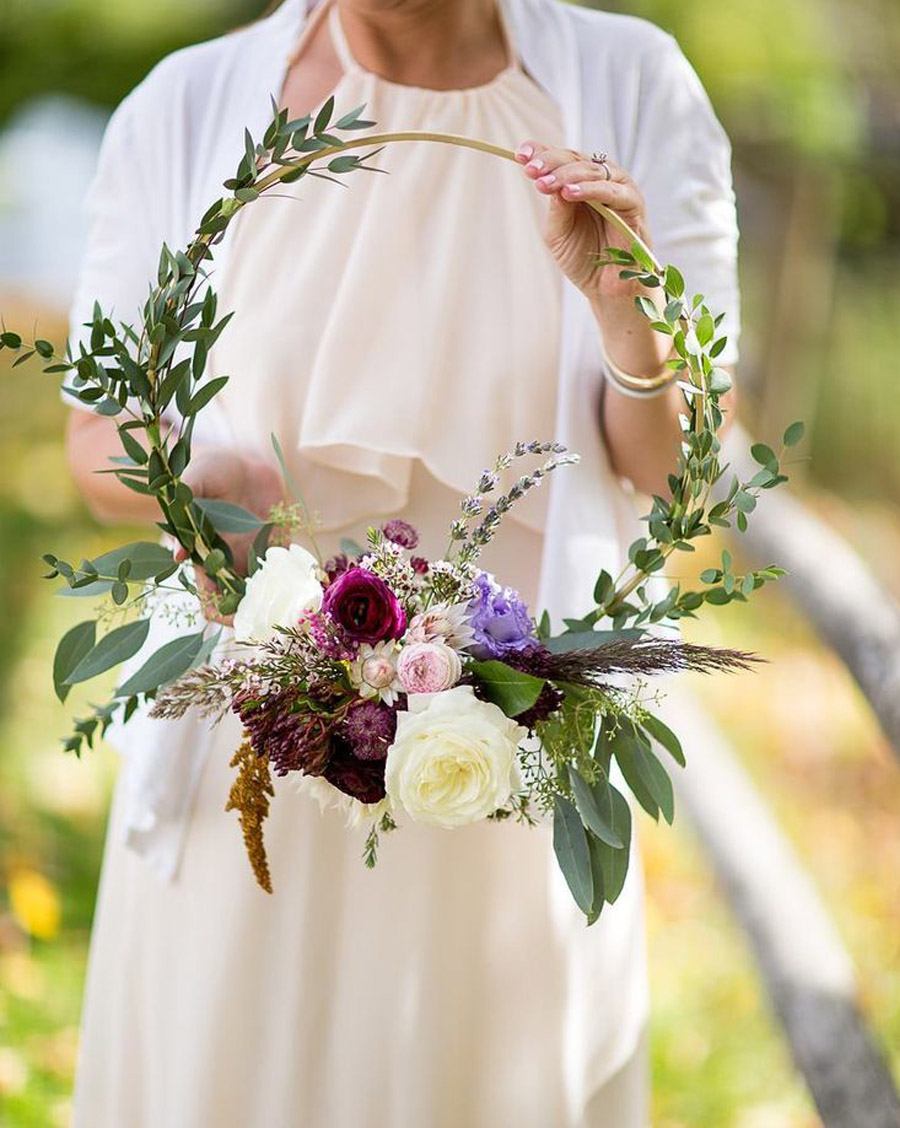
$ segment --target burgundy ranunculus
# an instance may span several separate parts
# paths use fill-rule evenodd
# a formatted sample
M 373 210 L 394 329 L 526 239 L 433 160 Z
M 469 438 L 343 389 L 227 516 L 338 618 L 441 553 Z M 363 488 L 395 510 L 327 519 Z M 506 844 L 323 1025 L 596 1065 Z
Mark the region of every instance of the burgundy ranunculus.
M 360 567 L 352 567 L 332 581 L 323 594 L 322 608 L 345 632 L 354 642 L 373 643 L 402 636 L 406 626 L 406 615 L 395 595 L 384 581 L 373 573 Z
M 325 779 L 340 791 L 363 803 L 370 804 L 380 802 L 385 796 L 385 760 L 360 760 L 353 752 L 349 743 L 340 737 L 335 736 L 331 744 L 331 755 L 323 774 Z

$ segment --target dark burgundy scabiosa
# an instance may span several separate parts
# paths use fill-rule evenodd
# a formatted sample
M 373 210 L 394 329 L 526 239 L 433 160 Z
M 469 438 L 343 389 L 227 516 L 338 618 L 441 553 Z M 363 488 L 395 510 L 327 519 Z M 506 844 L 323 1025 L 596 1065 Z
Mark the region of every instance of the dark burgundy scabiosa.
M 393 519 L 382 525 L 382 532 L 386 539 L 408 550 L 414 549 L 418 545 L 419 539 L 416 529 L 408 523 L 400 519 Z
M 331 751 L 329 760 L 323 774 L 325 779 L 339 790 L 357 800 L 368 804 L 377 803 L 385 797 L 385 760 L 361 759 L 355 754 L 348 740 L 335 735 L 331 741 Z
M 410 565 L 415 573 L 419 575 L 424 575 L 428 573 L 430 566 L 428 560 L 419 556 L 413 556 L 410 560 Z
M 283 776 L 292 771 L 300 771 L 313 776 L 323 774 L 331 751 L 330 740 L 333 727 L 332 719 L 326 714 L 307 711 L 295 712 L 296 696 L 291 690 L 261 695 L 248 690 L 238 694 L 232 700 L 232 708 L 240 717 L 256 755 L 266 755 L 276 775 Z
M 400 603 L 388 585 L 374 573 L 357 566 L 353 566 L 335 579 L 324 592 L 322 610 L 333 619 L 353 642 L 371 644 L 402 636 L 406 626 L 406 615 Z
M 384 760 L 396 733 L 396 713 L 394 709 L 376 701 L 362 701 L 349 710 L 342 727 L 342 734 L 346 739 L 356 757 L 362 760 Z

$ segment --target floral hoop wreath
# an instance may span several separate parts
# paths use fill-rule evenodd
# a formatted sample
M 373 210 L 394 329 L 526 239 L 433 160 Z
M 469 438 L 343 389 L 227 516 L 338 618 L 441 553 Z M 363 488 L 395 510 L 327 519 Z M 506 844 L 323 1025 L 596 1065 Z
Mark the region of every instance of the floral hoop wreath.
M 727 341 L 700 293 L 689 298 L 679 269 L 658 263 L 652 251 L 614 211 L 590 204 L 630 242 L 630 250 L 608 248 L 599 261 L 659 297 L 637 296 L 635 305 L 672 344 L 671 368 L 684 398 L 679 471 L 669 477 L 670 497 L 653 496 L 645 535 L 633 543 L 619 575 L 598 574 L 592 610 L 554 637 L 546 612 L 534 626 L 526 660 L 506 652 L 435 653 L 460 629 L 460 592 L 473 596 L 479 582 L 474 562 L 512 504 L 553 470 L 577 459 L 557 443 L 525 442 L 498 458 L 453 520 L 447 558 L 433 565 L 426 595 L 409 596 L 416 559 L 398 561 L 404 541 L 371 529 L 369 550 L 355 553 L 370 581 L 354 593 L 353 609 L 385 607 L 383 643 L 353 639 L 353 622 L 341 620 L 336 591 L 360 583 L 325 578 L 324 607 L 331 600 L 332 619 L 285 626 L 261 648 L 269 664 L 208 664 L 220 633 L 205 628 L 162 646 L 101 705 L 76 722 L 64 748 L 80 755 L 117 717 L 126 723 L 142 703 L 152 702 L 155 716 L 229 707 L 240 713 L 249 737 L 232 762 L 240 770 L 228 806 L 238 810 L 254 873 L 264 889 L 272 890 L 261 832 L 272 791 L 268 752 L 253 737 L 283 718 L 284 702 L 247 694 L 253 679 L 281 670 L 292 644 L 310 663 L 336 645 L 332 677 L 351 683 L 368 702 L 389 700 L 392 680 L 377 685 L 378 663 L 413 619 L 442 623 L 443 636 L 402 636 L 420 649 L 406 654 L 397 677 L 411 695 L 442 680 L 441 690 L 465 696 L 472 726 L 485 722 L 475 704 L 499 708 L 505 723 L 539 734 L 540 749 L 520 753 L 529 795 L 501 788 L 491 817 L 530 818 L 528 800 L 553 813 L 555 852 L 573 895 L 590 922 L 619 894 L 628 868 L 629 806 L 607 777 L 614 758 L 637 802 L 654 817 L 673 818 L 672 781 L 650 746 L 654 741 L 683 764 L 679 740 L 638 698 L 612 685 L 613 675 L 746 668 L 756 656 L 649 634 L 695 614 L 701 606 L 741 601 L 784 572 L 775 565 L 736 575 L 726 550 L 719 566 L 701 572 L 697 589 L 675 584 L 655 602 L 647 586 L 674 552 L 694 552 L 694 540 L 733 523 L 743 532 L 762 492 L 788 480 L 780 465 L 783 449 L 800 441 L 803 424 L 787 427 L 779 454 L 762 442 L 751 447 L 758 469 L 749 480 L 725 482 L 718 432 L 724 419 L 718 400 L 730 386 L 729 374 L 714 363 Z M 198 597 L 197 571 L 214 584 L 217 615 L 246 614 L 280 528 L 312 528 L 302 500 L 264 520 L 232 504 L 195 497 L 184 480 L 196 418 L 229 379 L 205 374 L 208 353 L 232 315 L 220 316 L 205 268 L 235 215 L 277 186 L 308 177 L 330 180 L 367 169 L 386 146 L 406 142 L 447 144 L 514 161 L 513 152 L 475 139 L 425 132 L 374 133 L 360 106 L 337 118 L 330 98 L 316 114 L 292 120 L 277 105 L 260 144 L 245 131 L 245 150 L 225 195 L 211 204 L 184 251 L 161 250 L 158 273 L 138 326 L 116 325 L 95 303 L 87 337 L 60 357 L 49 340 L 25 341 L 4 326 L 0 346 L 18 354 L 13 367 L 36 355 L 74 398 L 117 422 L 123 452 L 110 470 L 125 487 L 156 499 L 163 516 L 159 527 L 179 544 L 181 554 L 152 541 L 127 545 L 77 566 L 47 553 L 50 580 L 61 576 L 74 595 L 108 596 L 112 606 L 68 631 L 58 644 L 52 673 L 57 696 L 136 655 L 147 638 L 149 597 L 160 590 L 185 590 Z M 356 764 L 351 793 L 372 823 L 365 847 L 366 862 L 373 865 L 379 832 L 395 826 L 390 810 L 363 800 L 369 793 Z M 501 474 L 517 459 L 537 455 L 546 461 L 492 501 Z M 247 578 L 239 573 L 225 534 L 254 533 Z M 295 697 L 289 707 L 303 718 L 305 740 L 320 725 L 323 707 Z M 341 725 L 361 721 L 353 700 L 336 709 Z M 410 795 L 396 756 L 385 775 Z M 301 582 L 316 585 L 324 574 L 320 563 Z M 292 485 L 277 439 L 272 440 L 288 485 Z M 180 421 L 170 429 L 163 419 L 174 406 Z M 367 740 L 380 723 L 371 709 Z M 478 598 L 510 601 L 492 589 Z M 440 729 L 439 708 L 428 723 Z M 407 591 L 406 609 L 396 592 Z

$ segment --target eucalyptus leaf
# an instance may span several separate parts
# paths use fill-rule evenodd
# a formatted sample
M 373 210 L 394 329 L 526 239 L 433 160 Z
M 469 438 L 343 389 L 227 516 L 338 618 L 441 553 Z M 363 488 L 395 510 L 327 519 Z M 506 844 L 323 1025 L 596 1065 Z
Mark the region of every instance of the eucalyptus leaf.
M 623 843 L 608 820 L 609 811 L 606 803 L 606 810 L 602 810 L 592 786 L 583 778 L 571 763 L 568 768 L 569 778 L 576 806 L 585 828 L 612 847 L 621 848 Z M 599 794 L 604 794 L 600 789 Z
M 561 870 L 578 907 L 587 915 L 592 912 L 594 889 L 590 855 L 587 836 L 579 815 L 573 804 L 562 796 L 556 796 L 554 801 L 553 840 L 554 851 Z
M 110 669 L 131 657 L 140 649 L 146 639 L 150 624 L 149 619 L 141 619 L 130 622 L 107 633 L 96 644 L 67 676 L 63 681 L 70 686 L 90 679 Z
M 551 652 L 560 654 L 578 650 L 598 648 L 608 643 L 625 639 L 640 639 L 644 633 L 641 629 L 626 628 L 619 630 L 595 630 L 566 632 L 548 639 L 546 645 Z
M 599 864 L 602 875 L 604 900 L 611 904 L 616 901 L 622 890 L 629 867 L 632 826 L 631 809 L 625 796 L 610 784 L 609 789 L 612 812 L 612 825 L 623 842 L 623 848 L 616 849 L 596 839 L 590 841 L 592 864 Z
M 191 668 L 204 643 L 204 632 L 200 631 L 168 642 L 154 652 L 140 668 L 117 689 L 117 696 L 126 697 L 135 694 L 152 692 L 172 681 Z
M 232 533 L 255 533 L 266 523 L 242 507 L 223 500 L 195 498 L 194 503 L 210 520 L 218 532 Z
M 670 825 L 674 817 L 674 796 L 671 781 L 665 769 L 653 752 L 643 742 L 637 734 L 623 724 L 612 740 L 613 752 L 628 786 L 641 806 L 656 820 L 661 813 Z
M 57 645 L 53 665 L 53 681 L 56 694 L 61 702 L 65 702 L 71 688 L 66 679 L 94 647 L 96 634 L 96 621 L 90 620 L 79 623 L 64 634 Z
M 648 713 L 643 719 L 641 723 L 646 732 L 666 749 L 680 766 L 685 767 L 686 761 L 682 746 L 677 736 L 660 718 Z

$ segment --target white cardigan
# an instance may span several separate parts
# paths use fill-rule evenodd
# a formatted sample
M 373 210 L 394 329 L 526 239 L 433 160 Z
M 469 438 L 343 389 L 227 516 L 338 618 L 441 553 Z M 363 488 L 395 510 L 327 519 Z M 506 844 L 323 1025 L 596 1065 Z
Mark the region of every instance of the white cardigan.
M 681 268 L 690 293 L 702 291 L 715 312 L 725 312 L 729 343 L 719 363 L 736 361 L 739 305 L 736 263 L 738 234 L 730 169 L 730 146 L 696 75 L 671 36 L 641 19 L 580 8 L 557 0 L 502 0 L 515 45 L 526 69 L 561 107 L 568 145 L 581 151 L 605 150 L 632 174 L 645 196 L 656 256 Z M 259 139 L 271 115 L 270 95 L 280 95 L 289 56 L 306 18 L 307 0 L 287 0 L 273 15 L 227 36 L 181 50 L 162 60 L 116 110 L 108 125 L 89 202 L 90 237 L 71 314 L 72 334 L 89 318 L 94 299 L 120 319 L 132 322 L 155 274 L 160 245 L 185 246 L 207 205 L 223 194 L 222 181 L 233 174 L 242 153 L 245 126 Z M 556 437 L 583 456 L 580 467 L 552 476 L 538 610 L 547 607 L 554 619 L 587 612 L 598 569 L 618 570 L 629 542 L 641 532 L 631 497 L 609 468 L 598 423 L 598 405 L 603 385 L 599 334 L 585 298 L 567 282 L 564 295 Z M 189 750 L 174 756 L 163 726 L 184 722 L 151 721 L 139 715 L 113 741 L 127 752 L 125 836 L 163 878 L 174 878 L 208 742 L 186 741 Z M 215 441 L 215 411 L 207 410 L 197 432 Z M 228 238 L 216 250 L 214 269 L 221 272 L 227 260 Z M 155 625 L 147 646 L 159 646 L 165 627 Z

